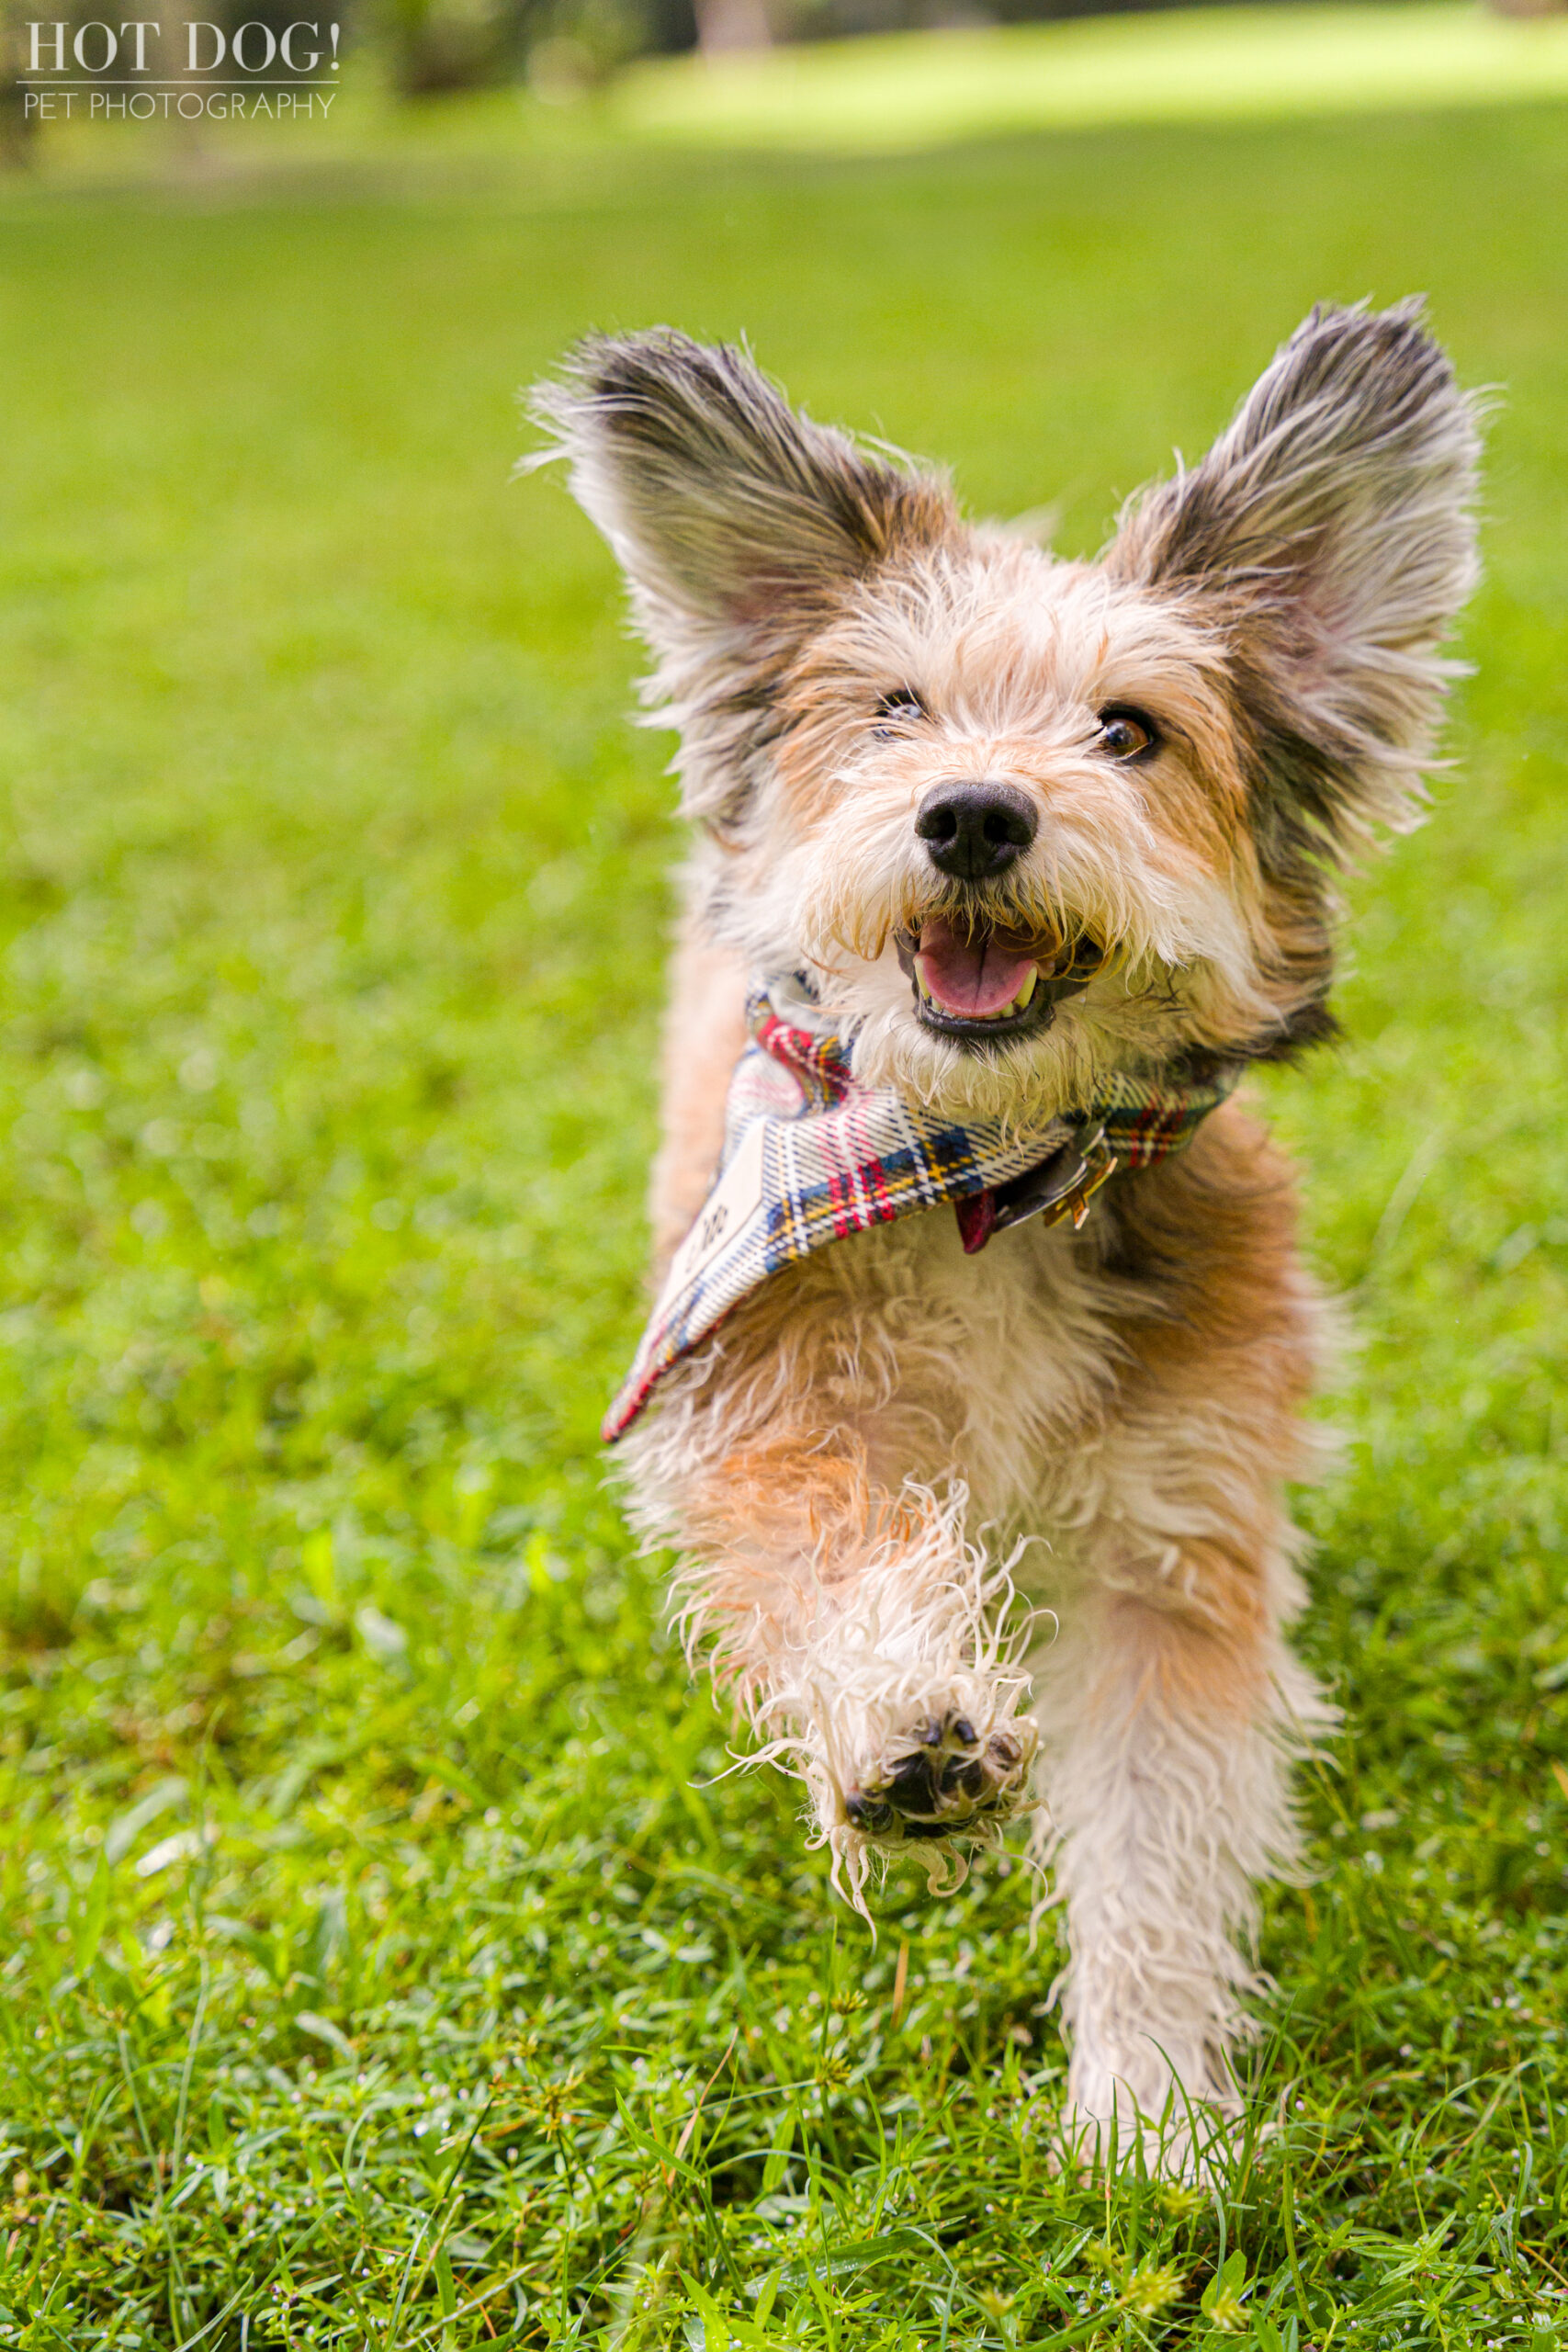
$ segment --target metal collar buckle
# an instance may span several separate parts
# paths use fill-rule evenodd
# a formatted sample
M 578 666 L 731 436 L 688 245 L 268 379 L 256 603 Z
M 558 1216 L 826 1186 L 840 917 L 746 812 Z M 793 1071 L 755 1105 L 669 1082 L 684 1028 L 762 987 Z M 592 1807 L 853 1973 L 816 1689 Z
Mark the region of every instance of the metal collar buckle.
M 1116 1170 L 1116 1154 L 1107 1139 L 1103 1123 L 1085 1123 L 1054 1155 L 996 1192 L 995 1229 L 1001 1229 L 1042 1215 L 1053 1225 L 1070 1216 L 1075 1229 L 1080 1228 L 1088 1216 L 1091 1198 Z

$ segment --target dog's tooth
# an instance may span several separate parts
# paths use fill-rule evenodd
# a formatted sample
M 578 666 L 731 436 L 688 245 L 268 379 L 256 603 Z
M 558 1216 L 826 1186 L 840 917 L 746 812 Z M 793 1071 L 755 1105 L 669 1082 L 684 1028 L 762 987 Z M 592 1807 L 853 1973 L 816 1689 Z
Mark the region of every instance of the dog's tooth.
M 1039 976 L 1038 967 L 1031 964 L 1025 981 L 1014 1000 L 1010 1010 L 1016 1012 L 1024 1011 L 1031 1002 L 1038 983 Z

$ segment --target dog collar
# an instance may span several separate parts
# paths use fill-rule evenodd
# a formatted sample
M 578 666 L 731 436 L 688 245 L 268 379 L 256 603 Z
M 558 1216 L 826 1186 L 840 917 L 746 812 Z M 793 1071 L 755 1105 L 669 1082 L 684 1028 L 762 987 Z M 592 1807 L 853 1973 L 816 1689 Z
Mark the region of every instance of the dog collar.
M 1082 1225 L 1094 1193 L 1119 1170 L 1147 1167 L 1186 1146 L 1202 1120 L 1235 1089 L 1243 1065 L 1227 1064 L 1203 1083 L 1111 1074 L 1086 1111 L 1025 1132 L 1001 1118 L 961 1125 L 907 1102 L 893 1088 L 869 1089 L 853 1078 L 847 1042 L 823 1026 L 809 979 L 792 975 L 757 984 L 748 1001 L 749 1039 L 730 1080 L 720 1171 L 686 1238 L 675 1255 L 628 1374 L 603 1425 L 605 1442 L 617 1440 L 640 1413 L 659 1378 L 773 1273 L 853 1233 L 951 1203 L 966 1253 L 982 1250 L 994 1232 L 1034 1216 Z

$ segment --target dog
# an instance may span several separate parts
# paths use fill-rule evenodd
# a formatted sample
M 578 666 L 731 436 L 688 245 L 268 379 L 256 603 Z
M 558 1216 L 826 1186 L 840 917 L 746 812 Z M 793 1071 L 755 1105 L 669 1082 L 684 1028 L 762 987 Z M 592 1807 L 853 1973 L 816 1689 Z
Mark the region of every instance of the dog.
M 1105 2137 L 1226 2126 L 1241 2109 L 1235 2057 L 1250 2024 L 1257 1882 L 1293 1860 L 1290 1766 L 1335 1719 L 1284 1636 L 1303 1599 L 1285 1491 L 1317 1458 L 1301 1411 L 1321 1373 L 1333 1317 L 1300 1256 L 1292 1172 L 1234 1087 L 1251 1063 L 1287 1061 L 1327 1037 L 1339 876 L 1385 832 L 1415 822 L 1452 663 L 1439 650 L 1473 582 L 1478 415 L 1416 305 L 1316 309 L 1281 348 L 1202 461 L 1134 497 L 1098 560 L 1059 561 L 1021 532 L 966 520 L 945 478 L 796 413 L 744 354 L 662 329 L 587 341 L 534 397 L 548 446 L 626 571 L 636 625 L 654 655 L 649 722 L 678 729 L 683 812 L 694 821 L 664 1047 L 664 1122 L 650 1199 L 660 1304 L 612 1421 L 638 1526 L 678 1551 L 684 1627 L 770 1754 L 799 1770 L 837 1880 L 860 1905 L 872 1862 L 908 1855 L 942 1874 L 1036 1805 L 1069 1954 L 1055 1988 L 1069 2051 L 1067 2124 Z

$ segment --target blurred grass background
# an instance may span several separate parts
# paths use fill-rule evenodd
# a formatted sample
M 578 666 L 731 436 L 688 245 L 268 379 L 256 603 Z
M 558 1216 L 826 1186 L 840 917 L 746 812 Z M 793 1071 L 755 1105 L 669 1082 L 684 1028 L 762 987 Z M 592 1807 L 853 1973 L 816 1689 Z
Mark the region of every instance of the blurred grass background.
M 989 2347 L 1056 2345 L 1540 2346 L 1563 2341 L 1568 1617 L 1563 846 L 1568 112 L 1551 106 L 1262 127 L 1134 127 L 886 160 L 651 153 L 598 130 L 489 161 L 379 160 L 98 195 L 44 183 L 0 200 L 5 1002 L 0 1849 L 0 2344 L 31 2346 L 536 2346 Z M 1270 1897 L 1264 1953 L 1280 1988 L 1257 2062 L 1256 2136 L 1210 2192 L 1061 2178 L 1048 2154 L 1063 2069 L 1022 1873 L 1002 1868 L 946 1905 L 894 1881 L 876 1947 L 831 1901 L 777 1778 L 725 1779 L 724 1728 L 688 1683 L 604 1482 L 594 1425 L 638 1327 L 642 1178 L 672 831 L 662 743 L 623 725 L 633 663 L 608 558 L 549 478 L 511 486 L 515 391 L 590 324 L 742 334 L 807 406 L 948 460 L 979 510 L 1060 504 L 1063 549 L 1092 548 L 1120 495 L 1204 439 L 1312 300 L 1423 290 L 1468 382 L 1496 384 L 1483 589 L 1434 820 L 1358 890 L 1345 1048 L 1265 1089 L 1309 1170 L 1315 1258 L 1353 1297 L 1363 1341 L 1334 1405 L 1348 1453 L 1307 1512 L 1317 1544 L 1306 1648 L 1349 1710 L 1332 1770 L 1308 1778 L 1312 1883 Z
M 315 175 L 383 162 L 405 181 L 412 164 L 484 166 L 492 175 L 625 145 L 905 154 L 978 136 L 1051 128 L 1081 130 L 1121 122 L 1260 120 L 1536 103 L 1568 97 L 1568 5 L 1559 0 L 1295 0 L 1134 11 L 1024 0 L 998 11 L 960 10 L 936 30 L 919 31 L 922 0 L 864 0 L 880 32 L 860 28 L 861 0 L 766 0 L 781 37 L 769 40 L 763 0 L 703 0 L 704 8 L 750 12 L 757 41 L 698 47 L 688 0 L 413 0 L 389 20 L 369 7 L 347 17 L 341 72 L 321 24 L 297 25 L 291 55 L 315 67 L 187 72 L 176 25 L 144 47 L 152 81 L 138 83 L 130 40 L 106 74 L 83 72 L 62 34 L 63 74 L 39 70 L 0 90 L 0 157 L 57 186 Z M 287 30 L 276 0 L 258 0 L 243 54 L 254 62 Z M 246 0 L 225 0 L 197 46 L 205 62 L 236 35 Z M 0 54 L 31 54 L 0 3 Z M 43 26 L 39 56 L 51 59 L 53 33 Z M 95 34 L 85 53 L 97 60 L 107 40 Z M 818 21 L 838 38 L 803 37 Z

